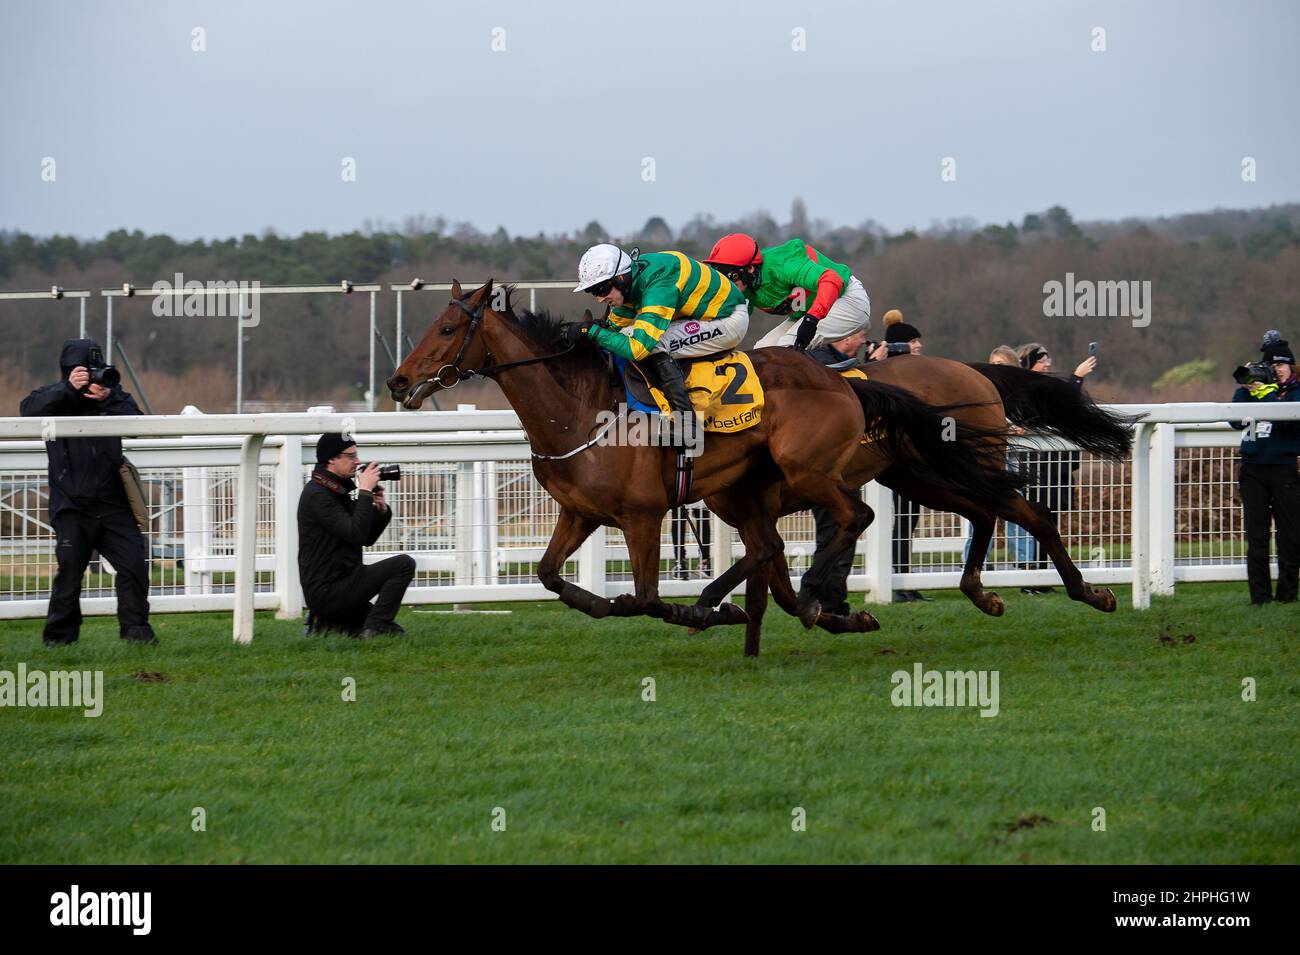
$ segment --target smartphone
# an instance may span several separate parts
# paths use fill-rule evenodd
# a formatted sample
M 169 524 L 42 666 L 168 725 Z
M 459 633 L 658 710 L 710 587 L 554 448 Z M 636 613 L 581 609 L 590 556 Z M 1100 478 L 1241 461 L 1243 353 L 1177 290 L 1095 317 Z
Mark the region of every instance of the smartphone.
M 1097 356 L 1099 352 L 1099 343 L 1094 341 L 1088 344 L 1088 353 L 1092 356 Z

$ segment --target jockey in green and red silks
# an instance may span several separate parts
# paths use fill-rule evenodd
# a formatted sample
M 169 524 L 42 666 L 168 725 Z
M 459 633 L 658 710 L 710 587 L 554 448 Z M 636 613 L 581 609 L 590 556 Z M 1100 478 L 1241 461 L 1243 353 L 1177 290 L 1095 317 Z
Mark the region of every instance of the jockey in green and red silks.
M 870 300 L 863 285 L 845 266 L 831 260 L 798 237 L 779 245 L 762 249 L 754 237 L 741 233 L 734 233 L 719 239 L 705 262 L 724 273 L 739 287 L 750 304 L 764 311 L 789 317 L 758 342 L 756 347 L 791 346 L 803 350 L 845 338 L 868 326 L 870 319 Z

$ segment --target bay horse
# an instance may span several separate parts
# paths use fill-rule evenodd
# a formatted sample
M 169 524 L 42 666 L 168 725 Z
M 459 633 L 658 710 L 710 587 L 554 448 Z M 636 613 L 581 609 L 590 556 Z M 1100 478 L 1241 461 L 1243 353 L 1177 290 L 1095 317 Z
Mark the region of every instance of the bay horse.
M 1054 377 L 1013 366 L 958 362 L 923 356 L 898 356 L 866 365 L 868 378 L 898 385 L 927 403 L 942 404 L 982 389 L 975 379 L 982 379 L 986 399 L 991 391 L 1000 400 L 966 404 L 956 409 L 955 414 L 973 426 L 990 428 L 992 415 L 1001 414 L 1028 432 L 1062 437 L 1084 450 L 1112 460 L 1124 457 L 1131 451 L 1133 418 L 1102 409 L 1076 386 Z M 884 463 L 869 445 L 856 454 L 845 473 L 845 482 L 863 484 L 870 478 L 928 508 L 960 514 L 972 522 L 972 538 L 959 587 L 977 608 L 992 616 L 1002 616 L 1005 606 L 997 594 L 982 590 L 981 573 L 997 517 L 1019 525 L 1035 537 L 1047 552 L 1071 598 L 1104 612 L 1114 612 L 1117 603 L 1111 589 L 1095 589 L 1086 583 L 1065 546 L 1047 507 L 1010 490 L 998 501 L 977 501 L 954 489 L 937 486 L 912 473 L 907 460 Z M 758 644 L 768 587 L 781 609 L 800 617 L 783 549 L 771 561 L 748 578 L 746 591 L 747 643 Z M 767 490 L 766 506 L 773 519 L 806 509 L 810 505 L 788 486 L 778 484 Z M 1005 440 L 992 436 L 985 443 L 994 453 L 1005 456 Z M 839 632 L 837 619 L 825 615 L 816 624 L 831 632 Z M 726 497 L 706 500 L 706 505 L 727 508 Z
M 532 446 L 534 476 L 561 507 L 559 519 L 537 570 L 540 581 L 566 604 L 593 617 L 647 615 L 694 629 L 747 622 L 746 612 L 720 598 L 777 555 L 783 544 L 756 488 L 781 482 L 801 498 L 828 509 L 839 526 L 826 553 L 813 560 L 795 604 L 802 619 L 815 623 L 823 616 L 815 595 L 832 561 L 851 547 L 871 519 L 871 511 L 842 476 L 872 422 L 874 441 L 889 460 L 908 460 L 913 471 L 928 482 L 980 501 L 993 501 L 1020 481 L 999 462 L 989 467 L 978 443 L 984 436 L 959 428 L 954 434 L 938 413 L 899 388 L 874 380 L 850 385 L 839 374 L 789 349 L 760 349 L 749 355 L 767 398 L 760 423 L 737 433 L 707 435 L 703 452 L 695 461 L 690 501 L 717 497 L 746 544 L 746 555 L 705 590 L 717 600 L 689 605 L 665 603 L 658 595 L 660 534 L 664 516 L 676 504 L 675 455 L 669 448 L 603 444 L 598 415 L 615 409 L 619 396 L 604 353 L 584 337 L 573 338 L 572 328 L 542 313 L 516 316 L 507 298 L 501 311 L 491 307 L 493 281 L 468 294 L 454 281 L 451 300 L 387 382 L 392 398 L 408 409 L 418 408 L 429 395 L 475 375 L 495 379 L 518 416 Z M 635 592 L 610 599 L 596 595 L 562 578 L 563 564 L 601 524 L 620 528 L 628 542 Z M 859 633 L 879 626 L 865 611 L 843 623 Z

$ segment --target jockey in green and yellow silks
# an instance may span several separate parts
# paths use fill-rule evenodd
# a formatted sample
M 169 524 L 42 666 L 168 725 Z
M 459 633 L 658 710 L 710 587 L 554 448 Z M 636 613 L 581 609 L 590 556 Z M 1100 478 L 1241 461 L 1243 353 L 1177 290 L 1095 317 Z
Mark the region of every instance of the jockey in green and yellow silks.
M 675 412 L 694 418 L 682 371 L 673 360 L 726 352 L 738 346 L 748 329 L 748 304 L 739 287 L 719 272 L 679 252 L 648 253 L 634 258 L 612 244 L 599 244 L 589 249 L 581 258 L 576 292 L 588 292 L 610 307 L 607 323 L 590 324 L 584 333 L 603 348 L 636 363 L 664 393 Z
M 758 342 L 756 347 L 792 345 L 801 350 L 840 340 L 868 327 L 870 320 L 870 300 L 863 285 L 846 267 L 831 260 L 801 239 L 796 238 L 763 250 L 752 236 L 741 233 L 726 235 L 716 243 L 706 262 L 726 275 L 739 287 L 750 304 L 764 311 L 789 317 Z

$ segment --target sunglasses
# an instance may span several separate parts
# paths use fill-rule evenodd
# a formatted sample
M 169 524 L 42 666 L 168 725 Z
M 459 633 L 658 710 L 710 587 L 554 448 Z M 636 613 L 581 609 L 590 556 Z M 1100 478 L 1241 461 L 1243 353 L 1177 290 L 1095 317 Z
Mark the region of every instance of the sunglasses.
M 607 279 L 587 289 L 587 292 L 597 298 L 607 295 L 613 287 L 613 279 Z

